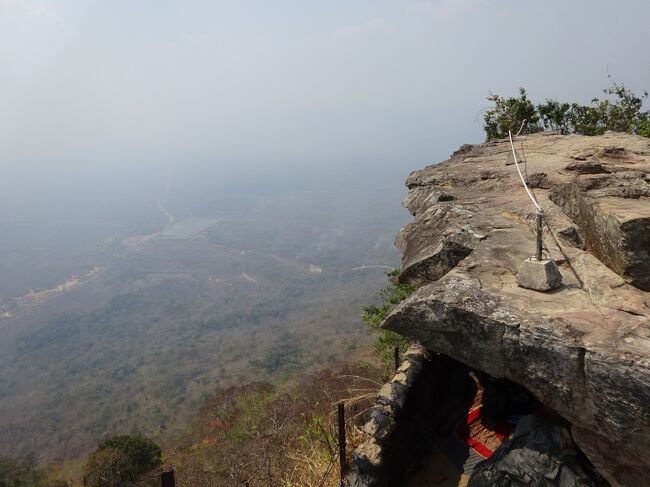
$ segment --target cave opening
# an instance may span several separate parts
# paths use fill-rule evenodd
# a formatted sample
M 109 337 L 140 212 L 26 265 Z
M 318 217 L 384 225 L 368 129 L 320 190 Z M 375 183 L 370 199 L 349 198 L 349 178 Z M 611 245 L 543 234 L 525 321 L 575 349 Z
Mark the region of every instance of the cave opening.
M 570 433 L 571 424 L 549 408 L 540 403 L 529 391 L 512 381 L 494 378 L 443 355 L 435 354 L 425 362 L 421 373 L 407 392 L 406 403 L 396 419 L 397 425 L 383 452 L 381 478 L 377 479 L 377 485 L 414 487 L 429 486 L 451 487 L 460 486 L 476 487 L 521 485 L 596 486 L 608 486 L 575 444 Z

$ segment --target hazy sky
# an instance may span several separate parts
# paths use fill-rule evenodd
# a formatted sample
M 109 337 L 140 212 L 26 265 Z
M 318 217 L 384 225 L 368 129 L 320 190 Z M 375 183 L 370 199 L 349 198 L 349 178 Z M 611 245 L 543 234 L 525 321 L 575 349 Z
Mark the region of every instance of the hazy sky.
M 15 187 L 40 174 L 43 184 L 69 171 L 132 167 L 188 167 L 201 163 L 224 168 L 225 173 L 296 169 L 317 174 L 351 165 L 399 168 L 400 173 L 440 160 L 462 143 L 482 141 L 481 116 L 489 90 L 512 95 L 520 85 L 526 87 L 534 100 L 556 97 L 586 102 L 608 84 L 606 70 L 635 90 L 650 89 L 650 1 L 462 0 L 261 0 L 257 1 L 125 0 L 0 0 L 0 188 Z

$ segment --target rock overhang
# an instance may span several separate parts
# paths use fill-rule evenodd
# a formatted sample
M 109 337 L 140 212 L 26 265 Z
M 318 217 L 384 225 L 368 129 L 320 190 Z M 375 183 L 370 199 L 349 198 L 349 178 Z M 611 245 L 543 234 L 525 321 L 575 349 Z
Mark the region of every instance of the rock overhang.
M 382 326 L 419 341 L 431 351 L 442 353 L 496 377 L 505 377 L 522 385 L 571 422 L 579 444 L 610 482 L 625 486 L 650 473 L 650 343 L 650 294 L 646 292 L 650 271 L 650 199 L 644 195 L 650 172 L 650 140 L 616 133 L 598 137 L 562 136 L 555 134 L 537 134 L 514 142 L 526 159 L 524 170 L 533 178 L 536 196 L 543 206 L 553 235 L 545 228 L 544 238 L 548 253 L 559 263 L 565 285 L 545 294 L 520 288 L 515 280 L 518 266 L 534 252 L 534 211 L 513 166 L 506 166 L 507 141 L 498 141 L 476 146 L 465 146 L 447 161 L 412 173 L 406 182 L 410 192 L 404 204 L 416 218 L 399 233 L 396 243 L 403 253 L 400 280 L 421 287 L 389 316 Z M 609 182 L 583 182 L 594 177 L 594 170 L 600 178 L 614 175 Z

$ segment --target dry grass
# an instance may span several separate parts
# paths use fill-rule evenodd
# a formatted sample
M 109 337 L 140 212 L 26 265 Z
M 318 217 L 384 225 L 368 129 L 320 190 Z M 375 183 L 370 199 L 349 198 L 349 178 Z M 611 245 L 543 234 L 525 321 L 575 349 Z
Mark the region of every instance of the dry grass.
M 338 439 L 333 433 L 338 424 L 337 412 L 337 402 L 343 402 L 345 411 L 346 443 L 346 457 L 348 461 L 353 450 L 363 441 L 364 435 L 361 427 L 366 418 L 381 385 L 377 380 L 357 375 L 341 375 L 337 378 L 347 387 L 339 391 L 343 396 L 335 403 L 330 404 L 330 413 L 328 417 L 328 424 L 333 436 Z M 292 470 L 288 471 L 285 485 L 290 486 L 321 487 L 338 487 L 340 480 L 340 464 L 338 450 L 333 452 L 328 448 L 324 448 L 321 442 L 309 442 L 289 452 L 288 457 L 292 462 Z
M 210 399 L 201 407 L 191 434 L 180 442 L 182 446 L 167 454 L 166 465 L 176 469 L 177 486 L 206 486 L 315 487 L 339 486 L 339 477 L 337 403 L 344 402 L 346 422 L 347 457 L 362 439 L 361 427 L 379 389 L 381 373 L 379 367 L 344 366 L 319 372 L 275 390 L 263 384 L 253 384 L 224 390 Z

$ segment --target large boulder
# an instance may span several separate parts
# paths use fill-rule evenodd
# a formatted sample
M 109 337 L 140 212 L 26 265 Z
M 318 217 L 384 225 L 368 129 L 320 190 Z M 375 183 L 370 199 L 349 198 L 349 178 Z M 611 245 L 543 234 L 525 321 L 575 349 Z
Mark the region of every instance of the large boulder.
M 544 230 L 545 253 L 559 263 L 564 285 L 546 294 L 517 286 L 517 272 L 523 261 L 535 252 L 534 209 L 522 185 L 514 165 L 505 165 L 510 143 L 504 140 L 475 146 L 465 146 L 449 160 L 413 173 L 408 178 L 409 195 L 405 203 L 415 220 L 401 231 L 395 242 L 402 251 L 401 281 L 418 285 L 420 289 L 389 316 L 382 326 L 419 341 L 430 351 L 442 353 L 493 376 L 507 378 L 529 389 L 537 399 L 570 421 L 572 434 L 579 447 L 611 485 L 626 486 L 644 485 L 650 474 L 650 292 L 650 203 L 648 179 L 650 172 L 650 140 L 612 132 L 600 137 L 564 136 L 543 133 L 516 139 L 517 150 L 525 156 L 525 164 L 520 164 L 545 212 L 548 225 Z
M 511 439 L 504 442 L 489 459 L 477 464 L 466 487 L 596 487 L 606 485 L 597 473 L 591 469 L 576 446 L 568 429 L 558 424 L 537 416 L 525 416 L 519 422 Z

